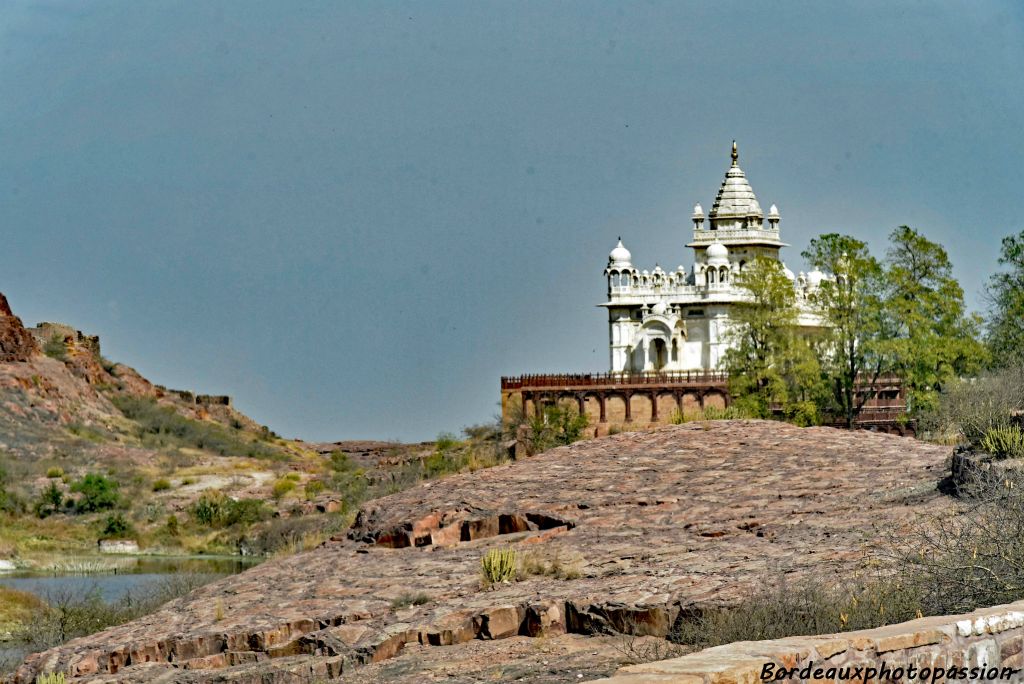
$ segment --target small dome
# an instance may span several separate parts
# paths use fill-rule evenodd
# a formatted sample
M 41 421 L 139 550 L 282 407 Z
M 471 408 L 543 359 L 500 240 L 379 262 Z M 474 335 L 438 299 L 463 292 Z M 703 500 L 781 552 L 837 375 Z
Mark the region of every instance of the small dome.
M 706 252 L 708 264 L 719 265 L 728 265 L 728 250 L 726 246 L 720 242 L 717 241 L 708 246 Z
M 663 269 L 661 268 L 659 264 L 656 264 L 655 268 L 652 273 L 652 275 L 664 275 L 665 273 Z
M 773 218 L 778 218 L 779 214 L 777 206 L 773 203 L 770 207 L 769 212 L 769 216 Z
M 791 281 L 795 280 L 795 274 L 786 266 L 784 262 L 782 262 L 782 266 L 783 274 Z
M 631 266 L 631 254 L 629 250 L 625 248 L 620 238 L 616 246 L 609 255 L 609 262 L 611 266 L 622 267 L 627 267 Z
M 693 218 L 703 218 L 704 214 L 703 209 L 700 203 L 697 203 L 694 207 L 693 214 Z
M 821 281 L 825 278 L 825 274 L 819 270 L 815 269 L 807 274 L 807 278 L 808 284 L 812 287 L 816 287 L 820 285 Z
M 664 315 L 667 310 L 667 306 L 664 301 L 659 301 L 652 306 L 651 309 L 652 314 L 659 315 Z

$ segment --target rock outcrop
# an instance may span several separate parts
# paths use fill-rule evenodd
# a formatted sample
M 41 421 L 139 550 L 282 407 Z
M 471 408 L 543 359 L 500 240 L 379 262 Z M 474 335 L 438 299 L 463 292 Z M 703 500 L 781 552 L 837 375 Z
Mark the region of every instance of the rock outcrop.
M 321 680 L 370 671 L 409 649 L 430 649 L 509 638 L 624 633 L 662 636 L 699 607 L 732 601 L 770 572 L 798 576 L 810 573 L 849 573 L 870 560 L 878 528 L 896 530 L 921 507 L 940 508 L 951 504 L 935 487 L 943 477 L 947 449 L 902 437 L 757 421 L 726 421 L 667 427 L 644 433 L 622 434 L 556 449 L 531 459 L 427 483 L 367 504 L 350 532 L 313 551 L 274 561 L 205 587 L 149 616 L 29 657 L 12 680 L 18 684 L 34 681 L 38 673 L 63 672 L 76 681 L 272 682 Z M 490 548 L 511 546 L 540 571 L 517 582 L 482 587 L 479 559 Z M 406 663 L 407 681 L 422 681 L 416 660 Z
M 0 362 L 4 363 L 28 361 L 35 354 L 39 352 L 35 339 L 26 329 L 19 318 L 14 315 L 5 296 L 0 292 Z

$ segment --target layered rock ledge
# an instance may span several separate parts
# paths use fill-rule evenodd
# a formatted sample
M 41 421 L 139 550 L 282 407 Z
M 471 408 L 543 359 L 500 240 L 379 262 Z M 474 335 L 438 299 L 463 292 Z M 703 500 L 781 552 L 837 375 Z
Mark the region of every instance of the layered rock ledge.
M 619 632 L 663 636 L 691 609 L 733 599 L 768 572 L 807 573 L 849 572 L 867 560 L 879 529 L 895 530 L 919 508 L 951 505 L 936 487 L 944 476 L 948 449 L 902 437 L 822 428 L 803 429 L 768 421 L 724 421 L 675 426 L 582 442 L 515 463 L 435 481 L 371 502 L 363 509 L 351 531 L 313 551 L 268 563 L 205 587 L 147 617 L 29 657 L 12 680 L 22 684 L 45 672 L 64 672 L 78 681 L 271 682 L 324 680 L 400 655 L 406 645 L 452 647 L 469 641 L 571 633 L 589 635 Z M 489 548 L 508 545 L 549 567 L 554 563 L 567 571 L 485 589 L 480 585 L 480 558 Z M 423 605 L 402 605 L 401 596 L 414 592 L 427 595 Z
M 780 668 L 797 669 L 797 676 L 786 680 L 914 681 L 979 680 L 1017 682 L 1024 681 L 1024 602 L 981 609 L 965 615 L 929 617 L 874 629 L 828 635 L 791 637 L 784 639 L 727 644 L 681 657 L 622 668 L 613 677 L 595 681 L 604 684 L 718 684 L 726 682 L 761 682 L 763 671 L 774 675 Z M 882 677 L 883 667 L 892 672 L 898 669 L 903 676 Z M 907 672 L 914 667 L 915 677 Z

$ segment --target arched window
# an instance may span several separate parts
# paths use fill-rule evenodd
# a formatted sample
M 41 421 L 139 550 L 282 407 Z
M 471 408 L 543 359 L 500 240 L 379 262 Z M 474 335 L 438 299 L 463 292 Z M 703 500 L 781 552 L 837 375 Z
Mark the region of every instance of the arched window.
M 722 267 L 720 271 L 720 282 L 725 284 L 728 280 L 728 270 L 726 267 Z
M 711 285 L 715 284 L 716 277 L 716 273 L 715 269 L 709 269 L 707 274 L 708 276 L 708 284 Z

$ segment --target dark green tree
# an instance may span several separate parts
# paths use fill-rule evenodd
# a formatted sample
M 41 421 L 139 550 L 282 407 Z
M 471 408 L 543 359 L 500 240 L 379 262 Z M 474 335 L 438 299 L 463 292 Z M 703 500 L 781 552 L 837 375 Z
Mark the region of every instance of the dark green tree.
M 989 280 L 989 315 L 987 329 L 987 342 L 995 365 L 1002 367 L 1024 364 L 1024 230 L 1020 234 L 1003 237 L 999 264 L 1006 269 L 996 273 Z
M 727 334 L 731 344 L 724 357 L 724 366 L 729 375 L 729 389 L 737 407 L 747 414 L 765 418 L 772 417 L 778 408 L 784 416 L 799 423 L 809 424 L 817 421 L 817 396 L 820 392 L 821 380 L 820 368 L 807 339 L 798 334 L 798 311 L 794 286 L 777 260 L 759 256 L 734 277 L 734 284 L 746 294 L 745 300 L 734 307 Z
M 965 312 L 962 287 L 952 275 L 952 265 L 945 249 L 908 226 L 900 226 L 892 232 L 884 266 L 885 298 L 888 320 L 892 323 L 891 337 L 880 342 L 880 346 L 891 360 L 891 368 L 901 379 L 907 390 L 911 412 L 916 414 L 936 408 L 939 391 L 952 379 L 962 375 L 976 373 L 986 361 L 986 350 L 979 340 L 980 319 Z
M 851 427 L 872 394 L 875 381 L 885 372 L 891 371 L 890 360 L 882 343 L 894 334 L 885 303 L 885 288 L 883 268 L 870 253 L 865 243 L 850 236 L 830 233 L 811 240 L 808 249 L 801 254 L 812 266 L 834 276 L 822 280 L 810 301 L 822 319 L 827 351 L 822 356 L 822 365 L 836 405 L 847 426 Z

